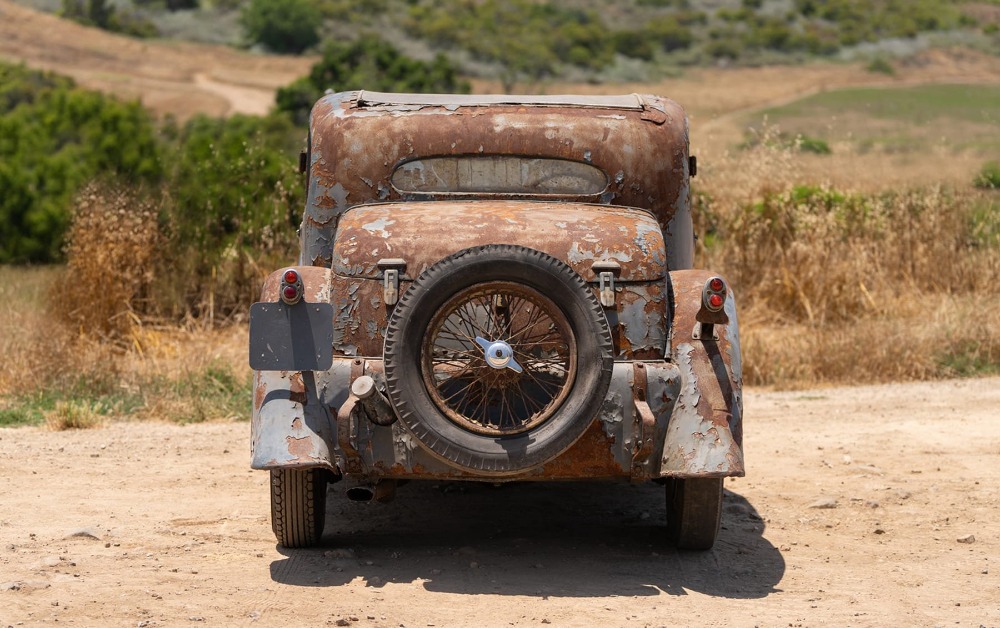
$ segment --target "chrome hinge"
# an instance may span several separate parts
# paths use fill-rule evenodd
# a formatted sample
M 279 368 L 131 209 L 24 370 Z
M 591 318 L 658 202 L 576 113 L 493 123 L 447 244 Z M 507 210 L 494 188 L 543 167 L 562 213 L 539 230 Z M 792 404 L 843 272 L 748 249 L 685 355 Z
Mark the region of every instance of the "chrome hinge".
M 607 308 L 614 308 L 616 305 L 615 278 L 621 273 L 621 265 L 615 261 L 597 261 L 592 266 L 592 271 L 598 276 L 599 286 L 599 296 L 601 306 Z
M 404 260 L 397 258 L 380 259 L 377 263 L 378 268 L 383 271 L 383 299 L 386 305 L 393 306 L 399 301 L 399 291 L 400 271 L 405 270 L 406 264 Z

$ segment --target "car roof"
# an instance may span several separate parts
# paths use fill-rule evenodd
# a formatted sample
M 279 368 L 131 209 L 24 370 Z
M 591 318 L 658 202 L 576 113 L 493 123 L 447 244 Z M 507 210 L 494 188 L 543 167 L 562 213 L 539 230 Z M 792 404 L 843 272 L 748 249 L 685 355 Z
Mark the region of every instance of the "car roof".
M 357 106 L 364 108 L 370 107 L 407 109 L 414 107 L 432 106 L 451 107 L 467 107 L 505 105 L 576 107 L 634 110 L 643 110 L 645 103 L 639 94 L 615 95 L 487 95 L 388 93 L 369 91 L 361 91 L 357 98 Z

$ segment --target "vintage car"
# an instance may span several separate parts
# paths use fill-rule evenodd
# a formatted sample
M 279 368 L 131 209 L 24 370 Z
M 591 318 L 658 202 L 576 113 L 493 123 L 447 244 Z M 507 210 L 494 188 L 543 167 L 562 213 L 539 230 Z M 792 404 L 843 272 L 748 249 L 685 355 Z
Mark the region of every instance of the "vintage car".
M 326 95 L 312 109 L 307 150 L 300 159 L 309 192 L 300 230 L 301 254 L 297 264 L 272 273 L 250 313 L 250 363 L 255 372 L 252 424 L 252 468 L 270 471 L 272 528 L 283 547 L 304 547 L 321 542 L 328 482 L 343 482 L 347 499 L 386 501 L 405 480 L 510 482 L 572 480 L 662 483 L 666 487 L 667 537 L 680 548 L 710 549 L 719 532 L 724 476 L 743 476 L 741 362 L 734 295 L 724 277 L 692 268 L 695 243 L 689 201 L 696 160 L 690 156 L 687 119 L 679 104 L 658 96 L 491 96 L 394 94 L 358 91 Z

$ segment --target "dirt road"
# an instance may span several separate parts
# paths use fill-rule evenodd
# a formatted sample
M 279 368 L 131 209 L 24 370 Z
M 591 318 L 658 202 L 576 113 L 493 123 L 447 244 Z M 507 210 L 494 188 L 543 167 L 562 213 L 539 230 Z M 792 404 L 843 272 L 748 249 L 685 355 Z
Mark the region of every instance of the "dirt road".
M 45 624 L 145 626 L 229 625 L 490 626 L 553 624 L 574 626 L 751 625 L 777 626 L 1000 625 L 1000 378 L 784 393 L 750 391 L 747 397 L 748 478 L 728 482 L 722 536 L 713 552 L 680 554 L 662 545 L 663 495 L 656 486 L 527 485 L 493 486 L 410 484 L 388 505 L 353 505 L 334 486 L 323 549 L 304 551 L 277 550 L 269 528 L 266 474 L 249 471 L 247 423 L 192 425 L 117 423 L 91 431 L 51 432 L 33 428 L 0 430 L 0 627 Z

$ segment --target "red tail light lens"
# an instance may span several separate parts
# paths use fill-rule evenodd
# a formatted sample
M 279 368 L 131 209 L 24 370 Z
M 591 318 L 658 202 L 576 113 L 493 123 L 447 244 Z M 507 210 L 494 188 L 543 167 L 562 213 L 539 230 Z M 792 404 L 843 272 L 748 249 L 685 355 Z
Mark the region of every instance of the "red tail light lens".
M 728 288 L 724 280 L 720 277 L 715 276 L 708 279 L 705 284 L 702 293 L 702 307 L 710 312 L 716 313 L 721 311 L 725 303 Z
M 300 275 L 296 270 L 288 269 L 282 274 L 281 297 L 284 302 L 289 305 L 293 305 L 299 301 L 302 297 L 303 285 Z

